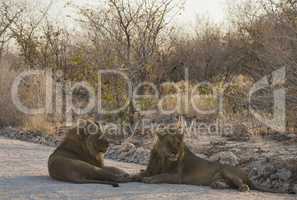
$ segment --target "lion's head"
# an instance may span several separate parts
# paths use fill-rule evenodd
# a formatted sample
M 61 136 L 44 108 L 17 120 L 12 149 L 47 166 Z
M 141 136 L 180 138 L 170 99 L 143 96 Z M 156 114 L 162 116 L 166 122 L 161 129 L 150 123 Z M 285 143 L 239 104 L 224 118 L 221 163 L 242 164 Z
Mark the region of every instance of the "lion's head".
M 85 144 L 90 154 L 98 159 L 100 159 L 106 152 L 109 146 L 109 142 L 107 140 L 102 134 L 98 133 L 97 134 L 93 134 L 87 135 L 85 140 Z
M 93 121 L 88 120 L 83 123 L 85 124 L 79 124 L 78 126 L 74 127 L 69 130 L 66 138 L 65 141 L 73 141 L 70 143 L 76 144 L 73 148 L 77 148 L 77 143 L 83 150 L 84 152 L 88 152 L 91 156 L 97 159 L 97 160 L 102 159 L 107 150 L 109 146 L 109 142 L 101 130 L 99 124 Z
M 174 162 L 179 160 L 183 154 L 184 152 L 184 140 L 183 142 L 184 137 L 185 136 L 177 131 L 167 130 L 161 130 L 163 131 L 158 131 L 157 136 L 157 142 L 155 148 L 157 148 L 158 153 L 163 156 L 170 161 Z

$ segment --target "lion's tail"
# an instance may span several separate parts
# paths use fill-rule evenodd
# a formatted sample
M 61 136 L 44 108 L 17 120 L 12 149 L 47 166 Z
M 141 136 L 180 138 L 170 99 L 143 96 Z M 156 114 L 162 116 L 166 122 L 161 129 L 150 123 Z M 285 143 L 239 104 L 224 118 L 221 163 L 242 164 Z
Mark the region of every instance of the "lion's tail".
M 109 181 L 92 180 L 91 180 L 81 180 L 75 183 L 82 184 L 101 184 L 110 185 L 114 187 L 119 187 L 119 184 L 117 182 Z

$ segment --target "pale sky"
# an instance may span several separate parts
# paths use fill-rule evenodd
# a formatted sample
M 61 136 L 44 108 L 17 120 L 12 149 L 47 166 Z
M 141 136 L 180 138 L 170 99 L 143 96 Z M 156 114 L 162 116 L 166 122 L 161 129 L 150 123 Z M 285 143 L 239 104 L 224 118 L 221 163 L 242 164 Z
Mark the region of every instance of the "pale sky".
M 181 17 L 183 21 L 188 22 L 195 22 L 197 15 L 202 16 L 206 16 L 215 21 L 216 22 L 221 22 L 224 20 L 225 16 L 225 11 L 224 13 L 225 6 L 224 4 L 225 0 L 188 0 L 186 4 L 184 13 Z
M 194 24 L 196 20 L 197 16 L 206 16 L 211 20 L 215 22 L 223 22 L 225 17 L 225 4 L 224 4 L 226 0 L 187 0 L 187 2 L 185 6 L 185 9 L 182 16 L 178 17 L 178 21 L 182 23 L 190 24 Z M 67 0 L 53 0 L 54 4 L 51 10 L 51 13 L 58 18 L 64 18 L 64 16 L 68 14 L 66 10 L 63 7 L 66 1 Z M 98 4 L 103 1 L 99 0 L 70 0 L 76 4 L 80 5 L 91 4 Z M 45 5 L 51 0 L 34 0 L 39 2 L 40 3 L 41 2 Z

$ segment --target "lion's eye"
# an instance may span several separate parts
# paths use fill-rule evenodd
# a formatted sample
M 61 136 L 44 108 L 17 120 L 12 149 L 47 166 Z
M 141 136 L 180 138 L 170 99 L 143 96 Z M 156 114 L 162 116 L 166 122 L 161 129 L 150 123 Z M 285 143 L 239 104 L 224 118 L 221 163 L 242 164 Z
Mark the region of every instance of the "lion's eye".
M 102 139 L 102 136 L 100 135 L 99 134 L 97 139 L 100 140 Z

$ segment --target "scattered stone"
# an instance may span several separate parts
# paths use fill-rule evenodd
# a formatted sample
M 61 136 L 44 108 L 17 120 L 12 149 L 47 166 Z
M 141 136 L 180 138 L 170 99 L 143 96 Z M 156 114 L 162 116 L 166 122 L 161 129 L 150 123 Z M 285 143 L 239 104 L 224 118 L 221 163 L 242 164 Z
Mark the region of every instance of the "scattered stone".
M 121 151 L 126 152 L 128 152 L 132 150 L 136 150 L 134 149 L 136 148 L 134 144 L 130 143 L 124 143 L 121 147 Z
M 239 163 L 239 159 L 234 153 L 230 152 L 221 152 L 216 154 L 215 154 L 210 157 L 209 160 L 212 161 L 217 161 L 221 163 L 222 164 L 228 164 L 232 166 L 237 166 Z
M 279 170 L 278 170 L 276 174 L 275 174 L 277 177 L 278 178 L 282 181 L 287 181 L 291 178 L 292 174 L 292 172 L 287 169 L 283 168 Z
M 130 143 L 125 143 L 121 145 L 111 145 L 106 155 L 107 158 L 114 159 L 114 160 L 123 161 L 131 163 L 145 164 L 148 162 L 150 154 L 150 151 L 147 149 L 142 148 L 144 147 L 139 147 L 137 148 L 134 144 Z
M 275 133 L 269 136 L 272 140 L 274 140 L 280 142 L 284 142 L 292 140 L 296 140 L 297 139 L 297 135 L 296 134 L 280 133 Z
M 293 185 L 292 189 L 292 193 L 297 194 L 297 184 Z
M 297 139 L 297 135 L 295 134 L 289 134 L 288 137 L 290 139 Z
M 224 134 L 224 136 L 229 137 L 227 138 L 231 141 L 249 141 L 250 139 L 250 135 L 248 130 L 246 126 L 242 124 L 238 124 L 233 127 L 233 132 L 228 134 Z
M 61 142 L 58 140 L 53 136 L 48 136 L 48 135 L 37 132 L 28 131 L 20 130 L 14 128 L 8 127 L 9 128 L 4 128 L 0 130 L 0 136 L 2 136 L 6 137 L 10 139 L 14 139 L 19 140 L 30 142 L 38 144 L 41 144 L 54 147 L 59 146 L 57 145 Z

